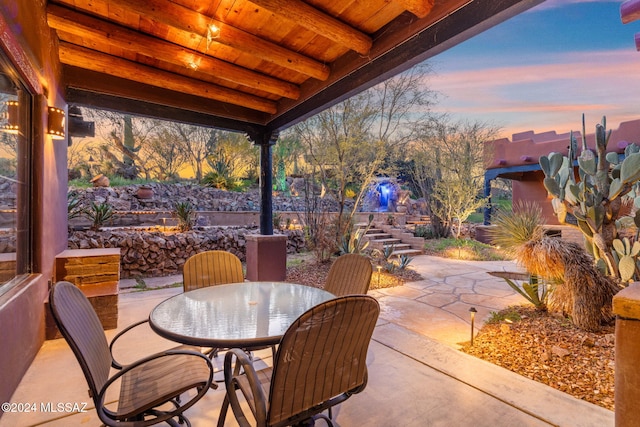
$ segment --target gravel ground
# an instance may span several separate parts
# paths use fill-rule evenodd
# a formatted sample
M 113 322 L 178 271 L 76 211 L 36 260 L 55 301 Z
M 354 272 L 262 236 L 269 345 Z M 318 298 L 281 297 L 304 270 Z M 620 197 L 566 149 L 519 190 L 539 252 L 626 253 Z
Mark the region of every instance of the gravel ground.
M 578 398 L 612 410 L 614 409 L 614 325 L 605 326 L 599 333 L 586 332 L 575 327 L 567 319 L 557 315 L 536 312 L 532 306 L 514 306 L 499 312 L 496 318 L 506 315 L 515 319 L 511 322 L 504 320 L 484 325 L 474 340 L 474 346 L 467 345 L 463 347 L 462 351 L 510 370 L 524 376 L 547 385 Z
M 287 281 L 322 288 L 326 280 L 332 262 L 324 263 L 317 263 L 311 258 L 303 258 L 301 263 L 287 268 Z M 420 280 L 422 277 L 411 269 L 405 269 L 392 274 L 383 272 L 379 273 L 374 270 L 370 284 L 370 289 L 376 289 L 399 286 L 407 282 Z

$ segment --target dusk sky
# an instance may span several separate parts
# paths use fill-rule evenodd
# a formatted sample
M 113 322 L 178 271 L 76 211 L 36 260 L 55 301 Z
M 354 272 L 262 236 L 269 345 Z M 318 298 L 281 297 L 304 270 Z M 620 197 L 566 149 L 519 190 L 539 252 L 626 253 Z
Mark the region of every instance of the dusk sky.
M 620 1 L 548 0 L 540 5 L 478 35 L 429 60 L 435 73 L 429 80 L 430 87 L 442 94 L 436 111 L 447 111 L 459 119 L 487 121 L 502 128 L 501 136 L 510 138 L 513 133 L 531 130 L 538 132 L 554 130 L 560 133 L 581 129 L 581 116 L 585 113 L 587 133 L 591 133 L 603 115 L 607 115 L 607 127 L 614 130 L 621 122 L 640 118 L 640 52 L 636 51 L 634 36 L 640 29 L 640 21 L 622 25 L 620 17 Z

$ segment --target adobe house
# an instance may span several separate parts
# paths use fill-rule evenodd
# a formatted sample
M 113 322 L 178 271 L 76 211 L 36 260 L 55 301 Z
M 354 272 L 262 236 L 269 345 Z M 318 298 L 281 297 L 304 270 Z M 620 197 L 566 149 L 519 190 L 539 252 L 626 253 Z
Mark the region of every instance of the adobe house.
M 543 183 L 544 175 L 539 164 L 539 158 L 552 152 L 559 152 L 567 156 L 571 133 L 558 134 L 554 131 L 538 133 L 529 131 L 513 134 L 511 139 L 503 138 L 486 143 L 485 148 L 485 197 L 491 197 L 491 181 L 497 177 L 512 180 L 513 202 L 524 201 L 530 201 L 539 204 L 548 225 L 559 225 Z M 640 144 L 640 119 L 621 123 L 617 129 L 612 129 L 607 151 L 623 154 L 626 146 L 632 143 Z M 587 133 L 586 138 L 588 147 L 595 151 L 595 140 L 594 133 Z M 574 131 L 573 135 L 578 143 L 578 156 L 581 152 L 582 142 L 581 132 Z M 595 124 L 601 122 L 599 117 L 596 122 L 585 124 L 586 129 L 595 129 Z M 490 224 L 490 213 L 487 209 L 485 213 L 485 225 Z
M 0 0 L 0 82 L 2 139 L 13 147 L 11 176 L 0 175 L 14 187 L 15 224 L 7 228 L 16 244 L 6 260 L 12 267 L 0 286 L 0 401 L 7 402 L 45 339 L 45 305 L 56 259 L 67 247 L 67 147 L 74 135 L 80 135 L 88 127 L 72 122 L 78 105 L 242 132 L 261 148 L 261 198 L 260 231 L 248 245 L 249 266 L 258 279 L 280 273 L 286 258 L 286 244 L 273 235 L 271 200 L 271 151 L 280 131 L 381 82 L 477 34 L 542 2 L 538 0 L 393 0 L 382 2 L 363 2 L 327 0 L 285 2 L 239 0 L 215 2 L 176 0 Z M 277 272 L 264 265 L 265 258 L 277 264 Z M 0 149 L 0 157 L 8 156 L 5 149 Z

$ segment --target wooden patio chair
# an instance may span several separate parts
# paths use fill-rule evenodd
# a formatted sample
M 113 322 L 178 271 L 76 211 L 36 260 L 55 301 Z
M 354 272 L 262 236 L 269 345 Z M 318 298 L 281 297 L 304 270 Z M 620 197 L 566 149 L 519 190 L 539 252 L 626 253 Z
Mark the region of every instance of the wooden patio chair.
M 337 296 L 342 296 L 352 294 L 366 294 L 369 287 L 373 269 L 370 261 L 367 257 L 357 254 L 345 254 L 338 257 L 332 265 L 325 283 L 324 289 L 329 292 Z
M 240 427 L 250 426 L 249 419 L 240 402 L 238 390 L 242 393 L 258 427 L 274 427 L 298 425 L 320 418 L 324 419 L 329 426 L 333 425 L 331 419 L 321 413 L 364 389 L 367 382 L 366 358 L 369 344 L 379 313 L 379 304 L 373 297 L 365 295 L 349 295 L 324 302 L 305 312 L 288 328 L 280 342 L 272 367 L 256 371 L 250 360 L 242 350 L 232 349 L 226 353 L 224 364 L 226 395 L 218 425 L 223 425 L 229 403 Z
M 243 282 L 244 280 L 242 265 L 240 259 L 235 255 L 225 251 L 215 250 L 198 253 L 187 259 L 183 268 L 183 282 L 184 292 L 209 286 L 223 284 Z
M 201 353 L 185 350 L 170 350 L 154 354 L 122 367 L 116 363 L 112 365 L 121 370 L 109 377 L 113 359 L 100 320 L 89 301 L 79 288 L 69 282 L 58 282 L 52 287 L 49 295 L 50 307 L 56 324 L 79 362 L 89 387 L 89 394 L 93 399 L 97 413 L 102 423 L 109 426 L 127 425 L 141 427 L 164 422 L 177 427 L 179 422 L 191 425 L 182 413 L 203 397 L 212 385 L 213 377 L 213 367 L 211 361 Z M 119 395 L 117 407 L 114 411 L 106 407 L 105 399 L 107 391 L 119 386 Z M 180 395 L 191 390 L 196 394 L 184 403 L 180 403 Z

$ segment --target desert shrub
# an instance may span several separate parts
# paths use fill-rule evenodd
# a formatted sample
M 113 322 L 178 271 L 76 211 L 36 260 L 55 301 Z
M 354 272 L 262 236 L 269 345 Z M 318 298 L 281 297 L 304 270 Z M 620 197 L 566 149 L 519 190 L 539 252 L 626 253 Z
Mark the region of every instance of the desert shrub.
M 174 207 L 174 211 L 172 215 L 177 221 L 177 227 L 179 231 L 184 232 L 192 229 L 195 222 L 196 216 L 196 212 L 191 203 L 187 201 L 188 202 L 177 202 Z

